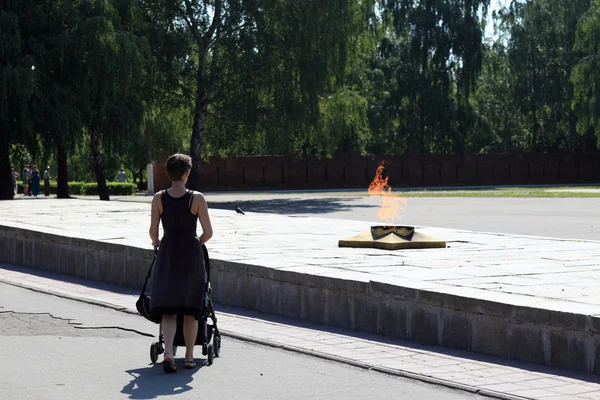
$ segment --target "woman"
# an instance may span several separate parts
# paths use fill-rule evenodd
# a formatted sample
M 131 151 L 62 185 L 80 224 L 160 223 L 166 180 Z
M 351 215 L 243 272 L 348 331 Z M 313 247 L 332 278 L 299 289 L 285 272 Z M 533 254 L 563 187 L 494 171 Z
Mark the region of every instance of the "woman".
M 155 195 L 152 202 L 150 236 L 154 247 L 159 247 L 152 285 L 151 306 L 152 311 L 162 315 L 162 329 L 165 345 L 163 368 L 164 372 L 175 372 L 177 368 L 173 356 L 173 344 L 177 326 L 177 315 L 181 313 L 184 317 L 183 331 L 186 346 L 185 367 L 193 369 L 196 365 L 193 354 L 198 330 L 198 317 L 202 309 L 205 284 L 205 271 L 201 246 L 211 238 L 213 233 L 206 201 L 202 194 L 185 188 L 192 166 L 191 158 L 182 154 L 174 154 L 166 161 L 167 174 L 172 183 L 170 188 Z M 159 221 L 163 222 L 164 237 L 159 242 Z M 198 239 L 196 232 L 198 219 L 203 231 Z
M 18 187 L 17 183 L 18 179 L 20 176 L 15 170 L 14 168 L 11 168 L 11 179 L 13 187 L 13 191 L 14 195 L 17 195 L 18 191 Z
M 32 168 L 31 179 L 31 190 L 32 194 L 36 197 L 39 195 L 40 191 L 40 173 L 37 168 L 38 167 L 34 165 Z
M 23 191 L 24 196 L 26 196 L 28 195 L 29 185 L 29 180 L 28 178 L 29 174 L 29 170 L 27 167 L 23 169 L 22 177 L 22 181 Z

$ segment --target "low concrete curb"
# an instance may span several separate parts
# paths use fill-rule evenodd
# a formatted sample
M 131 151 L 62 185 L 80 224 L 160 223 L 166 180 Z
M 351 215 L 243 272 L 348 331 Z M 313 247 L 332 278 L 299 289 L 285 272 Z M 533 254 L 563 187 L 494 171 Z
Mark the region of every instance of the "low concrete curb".
M 437 345 L 522 361 L 595 373 L 600 373 L 600 336 L 596 334 L 600 328 L 600 319 L 591 316 L 518 306 L 399 286 L 372 281 L 364 282 L 301 273 L 213 259 L 211 265 L 213 297 L 217 303 L 354 330 L 384 335 L 431 345 Z M 138 289 L 144 281 L 153 251 L 130 246 L 57 235 L 0 225 L 0 248 L 5 250 L 0 253 L 0 261 Z

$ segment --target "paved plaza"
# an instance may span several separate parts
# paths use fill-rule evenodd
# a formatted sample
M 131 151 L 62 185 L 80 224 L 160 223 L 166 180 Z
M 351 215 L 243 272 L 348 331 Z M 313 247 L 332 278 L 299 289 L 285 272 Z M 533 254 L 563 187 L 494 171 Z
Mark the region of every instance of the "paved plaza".
M 430 226 L 453 229 L 569 239 L 600 240 L 600 198 L 538 198 L 450 197 L 407 197 L 400 223 L 409 225 Z M 380 198 L 369 196 L 366 190 L 356 192 L 342 191 L 331 193 L 299 192 L 290 193 L 268 192 L 233 193 L 225 192 L 213 192 L 206 194 L 210 207 L 231 210 L 237 205 L 250 212 L 350 220 L 357 220 L 369 222 L 377 221 Z M 152 199 L 147 196 L 127 196 L 116 198 L 120 201 L 148 202 Z M 401 196 L 403 192 L 393 191 Z M 568 189 L 572 192 L 577 189 Z
M 492 233 L 484 233 L 428 227 L 417 227 L 418 231 L 447 242 L 447 248 L 403 251 L 339 248 L 338 240 L 366 231 L 376 222 L 341 220 L 297 216 L 293 217 L 248 212 L 241 216 L 232 210 L 211 209 L 210 213 L 215 234 L 208 247 L 212 258 L 276 269 L 362 282 L 373 281 L 508 304 L 597 316 L 600 312 L 600 241 L 554 239 Z M 148 233 L 150 212 L 148 203 L 104 202 L 89 200 L 53 200 L 3 202 L 0 212 L 1 224 L 71 237 L 75 237 L 151 249 Z

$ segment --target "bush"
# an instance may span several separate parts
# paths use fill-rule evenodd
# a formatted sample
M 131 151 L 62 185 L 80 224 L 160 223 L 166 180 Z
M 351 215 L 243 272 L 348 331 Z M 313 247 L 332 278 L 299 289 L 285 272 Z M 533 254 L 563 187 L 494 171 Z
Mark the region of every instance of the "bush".
M 68 182 L 69 192 L 71 194 L 75 195 L 79 195 L 83 194 L 83 187 L 85 184 L 85 182 Z
M 107 184 L 109 195 L 134 195 L 137 189 L 137 185 L 133 183 L 125 182 L 107 182 Z M 84 183 L 83 186 L 82 191 L 84 195 L 98 195 L 98 187 L 97 183 Z
M 84 184 L 84 182 L 68 182 L 69 194 L 78 195 L 82 194 L 82 187 Z M 57 181 L 50 181 L 50 194 L 55 195 L 57 194 Z M 18 193 L 23 195 L 23 187 L 22 182 L 18 182 Z M 44 183 L 42 180 L 40 183 L 40 193 L 44 195 Z
M 68 182 L 69 194 L 74 195 L 98 195 L 97 183 L 75 182 Z M 136 193 L 137 189 L 137 185 L 133 183 L 107 182 L 109 195 L 132 195 Z M 57 181 L 50 181 L 50 192 L 53 196 L 57 194 Z M 18 193 L 23 195 L 23 190 L 22 183 L 18 183 Z M 44 195 L 44 184 L 42 180 L 40 187 L 40 194 Z

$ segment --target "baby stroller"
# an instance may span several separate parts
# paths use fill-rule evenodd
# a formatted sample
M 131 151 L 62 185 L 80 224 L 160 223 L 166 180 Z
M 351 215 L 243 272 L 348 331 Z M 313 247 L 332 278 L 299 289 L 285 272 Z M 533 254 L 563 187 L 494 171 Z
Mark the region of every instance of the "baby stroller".
M 206 282 L 203 303 L 203 309 L 198 319 L 199 327 L 195 345 L 202 346 L 202 354 L 207 356 L 208 365 L 212 364 L 215 357 L 219 357 L 221 346 L 221 336 L 217 327 L 217 321 L 211 296 L 210 271 L 209 255 L 206 246 L 203 244 L 202 246 L 206 276 Z M 164 353 L 164 340 L 161 322 L 161 316 L 153 314 L 150 310 L 149 306 L 150 302 L 149 297 L 145 295 L 145 290 L 154 264 L 156 260 L 157 248 L 155 248 L 155 254 L 139 298 L 136 304 L 136 308 L 141 315 L 152 322 L 159 324 L 159 335 L 158 342 L 151 343 L 150 350 L 150 357 L 152 364 L 156 363 L 160 354 Z M 176 355 L 177 347 L 185 347 L 185 342 L 183 332 L 183 315 L 177 315 L 177 327 L 174 341 L 173 356 Z M 207 323 L 210 317 L 212 325 Z

